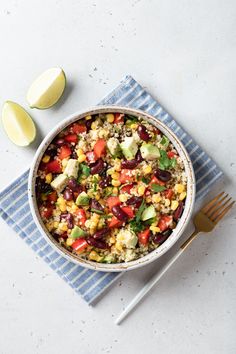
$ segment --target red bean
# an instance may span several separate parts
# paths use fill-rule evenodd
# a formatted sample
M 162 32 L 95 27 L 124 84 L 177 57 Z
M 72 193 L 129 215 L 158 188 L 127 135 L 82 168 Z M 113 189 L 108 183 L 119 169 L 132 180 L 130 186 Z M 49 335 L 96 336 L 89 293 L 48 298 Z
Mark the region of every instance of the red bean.
M 73 199 L 73 193 L 71 189 L 67 188 L 66 188 L 63 194 L 64 199 L 68 201 L 74 200 Z
M 63 213 L 65 214 L 61 214 L 60 219 L 61 220 L 65 220 L 67 223 L 68 228 L 72 229 L 74 225 L 73 217 L 72 214 L 68 213 Z
M 166 182 L 170 180 L 171 178 L 171 173 L 167 171 L 163 170 L 157 168 L 157 169 L 154 173 L 155 177 L 156 177 L 160 180 L 164 182 Z
M 138 162 L 139 163 L 143 161 L 143 158 L 139 149 L 136 154 L 135 158 Z
M 105 162 L 101 159 L 99 159 L 94 163 L 90 164 L 90 172 L 92 175 L 96 174 L 100 174 L 105 170 L 106 166 Z
M 110 230 L 108 228 L 104 228 L 98 231 L 94 234 L 93 233 L 93 238 L 97 240 L 102 238 L 108 234 L 109 234 Z
M 167 229 L 165 232 L 157 234 L 158 235 L 154 236 L 153 241 L 155 244 L 161 244 L 169 237 L 172 232 L 172 230 L 171 229 Z
M 175 211 L 173 215 L 174 220 L 177 221 L 179 221 L 177 220 L 181 217 L 183 210 L 183 202 L 179 202 L 179 205 Z
M 91 202 L 91 206 L 90 204 L 91 209 L 97 210 L 103 212 L 104 208 L 96 199 L 92 199 Z
M 127 200 L 126 203 L 128 205 L 133 205 L 137 208 L 140 207 L 141 203 L 142 205 L 143 198 L 141 197 L 135 196 L 133 196 Z
M 137 131 L 139 136 L 141 140 L 146 141 L 150 140 L 150 137 L 148 133 L 147 129 L 144 125 L 140 124 L 138 127 Z
M 109 175 L 105 177 L 100 181 L 99 182 L 99 187 L 102 188 L 109 187 L 107 186 L 111 185 L 111 181 L 112 179 L 110 175 Z
M 123 160 L 121 163 L 121 168 L 126 169 L 133 169 L 137 167 L 138 163 L 139 162 L 135 159 L 130 159 L 132 160 Z
M 70 178 L 68 181 L 68 187 L 74 192 L 76 192 L 80 194 L 83 190 L 83 187 L 77 183 L 77 182 L 74 178 Z
M 106 242 L 102 241 L 103 240 L 98 240 L 92 237 L 90 237 L 86 239 L 87 243 L 91 246 L 101 249 L 105 249 L 108 248 L 108 244 L 107 246 Z
M 113 215 L 117 217 L 117 219 L 119 219 L 121 221 L 126 222 L 128 219 L 128 215 L 120 208 L 121 207 L 117 205 L 112 207 L 112 211 Z

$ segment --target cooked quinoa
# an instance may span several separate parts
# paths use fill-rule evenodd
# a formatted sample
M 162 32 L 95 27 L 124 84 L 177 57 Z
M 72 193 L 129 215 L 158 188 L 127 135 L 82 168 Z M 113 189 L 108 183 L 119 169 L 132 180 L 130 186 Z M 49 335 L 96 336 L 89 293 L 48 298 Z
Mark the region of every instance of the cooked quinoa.
M 70 125 L 57 135 L 46 151 L 39 166 L 36 183 L 37 202 L 41 217 L 47 229 L 60 244 L 73 253 L 77 254 L 86 259 L 96 262 L 113 263 L 128 262 L 142 257 L 160 246 L 171 234 L 183 212 L 186 195 L 186 188 L 187 180 L 183 162 L 169 139 L 151 124 L 141 118 L 119 113 L 110 113 L 89 116 Z

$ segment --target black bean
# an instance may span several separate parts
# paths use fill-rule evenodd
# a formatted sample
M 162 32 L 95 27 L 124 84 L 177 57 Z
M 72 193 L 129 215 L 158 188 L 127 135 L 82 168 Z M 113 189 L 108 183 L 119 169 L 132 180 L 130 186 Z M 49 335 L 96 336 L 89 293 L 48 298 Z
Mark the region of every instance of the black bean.
M 160 180 L 164 182 L 166 182 L 170 180 L 171 178 L 171 173 L 167 171 L 163 170 L 157 168 L 157 171 L 156 169 L 154 173 L 155 177 L 156 177 Z
M 147 129 L 144 125 L 140 124 L 138 127 L 137 131 L 139 136 L 141 140 L 146 141 L 150 140 L 150 137 L 148 133 Z
M 89 120 L 87 120 L 85 121 L 85 125 L 87 129 L 87 133 L 91 128 L 91 126 L 94 120 L 94 118 L 93 118 Z
M 156 244 L 161 244 L 169 237 L 172 232 L 172 230 L 170 229 L 168 229 L 162 233 L 158 233 L 158 234 L 154 236 L 153 241 Z
M 53 190 L 50 184 L 46 183 L 45 182 L 44 180 L 39 177 L 37 177 L 36 182 L 36 186 L 37 192 L 42 193 L 48 193 L 53 191 Z
M 178 220 L 181 216 L 183 212 L 183 206 L 184 206 L 183 202 L 179 202 L 179 205 L 175 211 L 173 215 L 174 220 L 177 221 L 178 221 Z
M 143 158 L 139 149 L 136 154 L 135 158 L 138 162 L 139 163 L 143 161 Z
M 106 166 L 105 162 L 101 159 L 99 159 L 94 163 L 90 164 L 90 172 L 92 175 L 96 174 L 100 174 L 105 170 Z
M 141 203 L 142 205 L 143 198 L 138 196 L 133 196 L 127 200 L 126 203 L 128 205 L 133 205 L 137 208 L 140 207 Z
M 97 240 L 102 238 L 108 234 L 109 234 L 110 230 L 108 228 L 104 228 L 98 231 L 94 234 L 93 233 L 93 238 Z
M 113 215 L 117 217 L 117 219 L 119 219 L 121 221 L 126 222 L 128 219 L 128 215 L 121 209 L 119 205 L 114 206 L 112 207 L 112 211 Z
M 91 246 L 101 249 L 105 249 L 108 248 L 108 244 L 107 246 L 106 242 L 102 241 L 103 240 L 98 240 L 92 237 L 90 237 L 86 239 L 87 243 Z
M 110 175 L 109 175 L 105 177 L 103 177 L 103 179 L 99 181 L 99 186 L 100 188 L 104 188 L 110 186 L 111 184 L 112 179 Z

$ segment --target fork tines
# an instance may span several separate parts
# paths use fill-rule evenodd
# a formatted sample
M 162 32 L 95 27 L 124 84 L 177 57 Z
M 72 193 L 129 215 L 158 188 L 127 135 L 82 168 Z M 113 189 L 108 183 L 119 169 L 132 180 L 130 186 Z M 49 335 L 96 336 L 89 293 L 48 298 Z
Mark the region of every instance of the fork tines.
M 231 209 L 235 202 L 236 201 L 232 201 L 232 198 L 227 194 L 224 193 L 226 192 L 222 192 L 218 195 L 205 206 L 202 210 L 202 211 L 206 216 L 210 218 L 212 222 L 216 223 L 223 218 L 226 213 Z

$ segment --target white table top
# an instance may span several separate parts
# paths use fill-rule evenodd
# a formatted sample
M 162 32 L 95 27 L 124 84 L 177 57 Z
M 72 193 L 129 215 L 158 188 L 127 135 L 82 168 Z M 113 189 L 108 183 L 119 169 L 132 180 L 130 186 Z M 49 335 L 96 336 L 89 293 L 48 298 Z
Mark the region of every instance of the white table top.
M 235 19 L 236 1 L 214 1 L 128 0 L 124 2 L 112 0 L 96 1 L 33 1 L 2 0 L 0 14 L 1 61 L 0 70 L 0 100 L 14 100 L 27 107 L 25 97 L 27 89 L 34 78 L 45 69 L 57 65 L 64 68 L 68 79 L 68 89 L 61 103 L 54 108 L 43 111 L 30 111 L 37 124 L 39 133 L 42 137 L 59 121 L 74 111 L 93 105 L 115 86 L 125 74 L 131 74 L 161 102 L 222 167 L 225 173 L 223 188 L 235 197 L 236 151 L 235 147 L 236 113 L 235 93 L 236 89 L 235 40 L 236 24 Z M 1 220 L 0 275 L 0 354 L 109 353 L 181 353 L 234 354 L 236 349 L 235 324 L 236 317 L 235 276 L 236 254 L 235 209 L 211 236 L 200 236 L 132 315 L 119 328 L 113 324 L 114 319 L 151 274 L 171 255 L 165 255 L 157 264 L 125 275 L 94 308 L 89 307 L 39 258 Z M 1 188 L 29 166 L 38 142 L 28 148 L 15 147 L 0 129 L 1 168 L 0 172 Z

